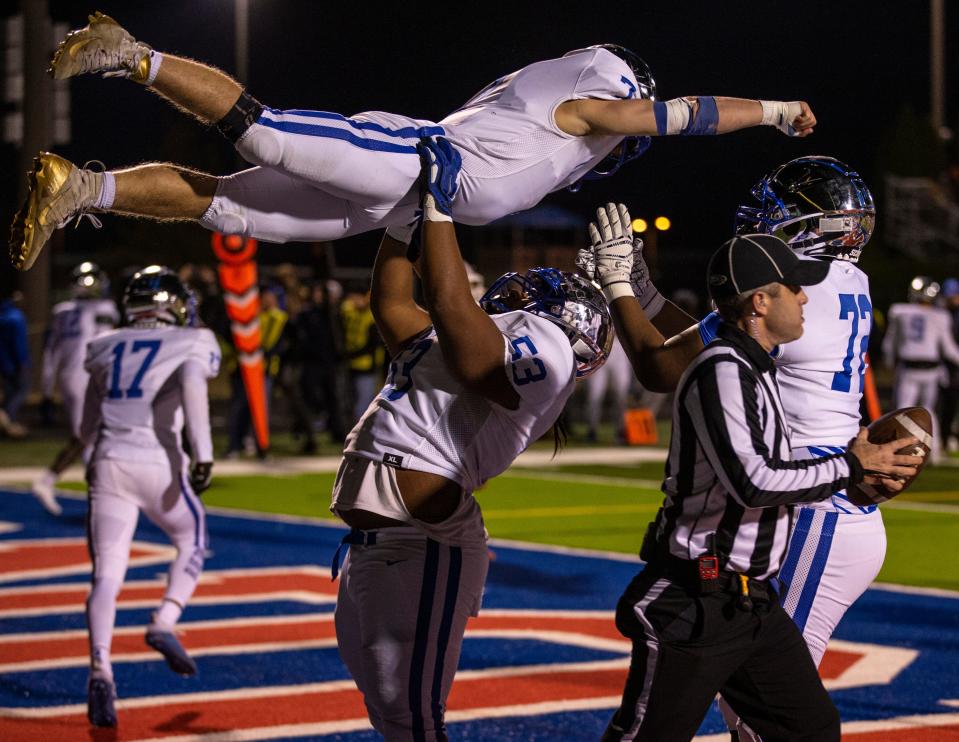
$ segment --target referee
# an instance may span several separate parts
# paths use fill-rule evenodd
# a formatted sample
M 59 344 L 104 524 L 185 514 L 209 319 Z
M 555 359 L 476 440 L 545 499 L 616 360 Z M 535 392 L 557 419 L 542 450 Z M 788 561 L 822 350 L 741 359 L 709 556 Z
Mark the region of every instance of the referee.
M 692 739 L 717 691 L 763 740 L 840 740 L 840 721 L 798 629 L 778 603 L 770 580 L 779 570 L 787 545 L 792 503 L 818 501 L 864 480 L 864 472 L 910 476 L 921 459 L 893 453 L 914 439 L 904 439 L 881 446 L 868 443 L 864 429 L 846 452 L 815 460 L 790 461 L 789 429 L 785 423 L 770 350 L 802 335 L 802 307 L 808 299 L 801 287 L 820 283 L 827 275 L 828 263 L 801 260 L 779 239 L 770 235 L 750 235 L 730 239 L 711 258 L 708 271 L 708 290 L 724 321 L 715 340 L 694 359 L 679 382 L 673 408 L 673 430 L 663 486 L 665 501 L 649 531 L 641 555 L 649 564 L 628 586 L 616 609 L 618 630 L 633 641 L 632 660 L 621 703 L 602 740 L 649 740 L 673 742 Z

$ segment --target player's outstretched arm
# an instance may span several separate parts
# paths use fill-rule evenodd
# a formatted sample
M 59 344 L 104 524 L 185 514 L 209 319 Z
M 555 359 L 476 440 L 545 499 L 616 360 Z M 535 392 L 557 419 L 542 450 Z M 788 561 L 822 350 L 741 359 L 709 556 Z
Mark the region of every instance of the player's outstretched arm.
M 406 256 L 408 245 L 385 232 L 381 241 L 374 265 L 371 292 L 371 309 L 379 332 L 391 356 L 396 355 L 411 338 L 417 335 L 431 324 L 430 316 L 413 300 L 414 279 L 413 268 Z
M 587 99 L 567 101 L 556 108 L 555 118 L 557 125 L 565 132 L 576 136 L 599 135 L 647 136 L 722 134 L 759 125 L 774 126 L 787 135 L 803 137 L 812 133 L 817 120 L 805 101 L 782 102 L 706 96 L 679 98 L 664 102 L 648 100 L 609 100 Z
M 446 365 L 455 378 L 467 388 L 509 409 L 516 409 L 519 404 L 519 396 L 507 377 L 505 368 L 506 348 L 504 336 L 492 320 L 473 299 L 465 266 L 457 243 L 451 212 L 457 186 L 456 178 L 459 168 L 459 155 L 446 140 L 423 140 L 419 148 L 423 162 L 422 237 L 422 252 L 419 261 L 424 293 L 429 313 L 434 325 Z
M 663 298 L 649 280 L 649 273 L 642 255 L 642 241 L 633 238 L 630 216 L 625 205 L 608 204 L 597 209 L 597 221 L 589 225 L 591 245 L 588 251 L 581 251 L 576 262 L 589 276 L 599 283 L 610 307 L 616 330 L 638 379 L 643 386 L 653 391 L 664 392 L 672 391 L 691 360 L 703 347 L 694 319 Z M 587 252 L 592 261 L 585 259 Z

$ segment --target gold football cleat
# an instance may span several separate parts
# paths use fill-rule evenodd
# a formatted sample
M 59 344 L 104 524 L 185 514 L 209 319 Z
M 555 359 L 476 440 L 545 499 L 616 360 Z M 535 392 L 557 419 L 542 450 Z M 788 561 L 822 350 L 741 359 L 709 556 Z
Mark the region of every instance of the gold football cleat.
M 66 224 L 72 217 L 88 208 L 96 200 L 103 175 L 86 170 L 81 170 L 65 159 L 49 152 L 41 152 L 34 160 L 33 170 L 28 174 L 29 179 L 28 192 L 25 202 L 14 218 L 11 228 L 10 247 L 11 262 L 16 269 L 26 271 L 31 267 L 54 230 Z
M 150 63 L 150 47 L 137 41 L 111 17 L 98 11 L 88 18 L 89 22 L 87 26 L 69 33 L 59 44 L 54 55 L 48 72 L 56 79 L 64 79 L 81 74 L 101 72 L 108 76 L 125 76 L 142 83 L 148 79 Z

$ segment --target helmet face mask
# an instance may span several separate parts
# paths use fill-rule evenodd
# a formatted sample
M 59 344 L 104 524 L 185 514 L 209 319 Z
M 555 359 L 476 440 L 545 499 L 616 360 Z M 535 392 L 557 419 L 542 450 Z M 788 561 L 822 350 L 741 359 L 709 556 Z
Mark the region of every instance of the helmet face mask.
M 875 206 L 871 193 L 857 173 L 833 157 L 801 157 L 777 168 L 758 183 L 750 193 L 760 202 L 760 207 L 740 206 L 736 216 L 736 234 L 761 232 L 778 236 L 798 253 L 812 257 L 857 262 L 863 248 L 868 242 L 875 226 Z
M 93 299 L 100 298 L 106 294 L 109 284 L 106 274 L 94 263 L 85 261 L 74 268 L 72 272 L 71 287 L 71 294 L 76 299 Z
M 125 290 L 122 301 L 124 320 L 129 325 L 152 326 L 158 324 L 164 324 L 182 326 L 194 326 L 196 322 L 196 298 L 191 289 L 184 284 L 174 272 L 164 266 L 152 265 L 140 270 L 132 277 Z
M 492 284 L 480 301 L 481 306 L 489 315 L 519 310 L 526 311 L 549 320 L 559 327 L 568 338 L 576 361 L 576 378 L 584 378 L 599 368 L 606 360 L 611 349 L 614 336 L 611 318 L 606 303 L 598 289 L 583 277 L 551 268 L 531 268 L 524 274 L 512 272 L 503 275 Z

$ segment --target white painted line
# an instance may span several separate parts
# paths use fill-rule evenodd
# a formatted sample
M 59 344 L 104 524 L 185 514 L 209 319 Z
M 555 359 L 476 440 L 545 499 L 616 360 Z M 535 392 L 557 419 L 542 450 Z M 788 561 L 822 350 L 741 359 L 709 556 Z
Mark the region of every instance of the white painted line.
M 827 690 L 835 690 L 873 685 L 888 685 L 919 656 L 918 650 L 857 642 L 851 642 L 834 639 L 829 639 L 828 649 L 862 655 L 855 663 L 844 671 L 840 677 L 823 681 Z

